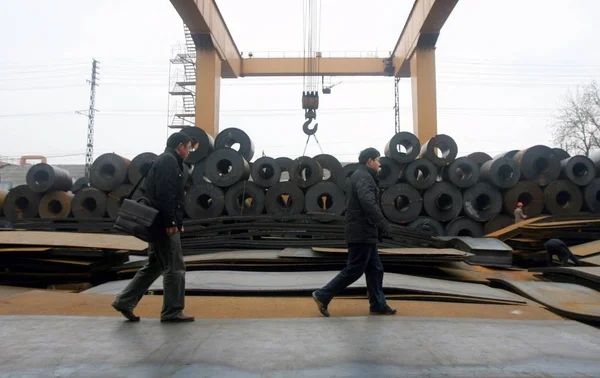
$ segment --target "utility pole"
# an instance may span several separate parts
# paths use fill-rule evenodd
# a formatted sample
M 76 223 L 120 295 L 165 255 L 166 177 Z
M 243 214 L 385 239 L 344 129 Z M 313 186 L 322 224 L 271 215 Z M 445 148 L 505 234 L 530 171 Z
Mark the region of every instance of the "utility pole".
M 394 80 L 395 92 L 395 104 L 394 108 L 395 116 L 395 133 L 399 133 L 400 131 L 400 114 L 399 107 L 400 109 L 399 100 L 399 84 L 400 78 L 395 76 Z
M 85 165 L 85 177 L 90 178 L 90 169 L 93 162 L 94 133 L 94 118 L 96 110 L 95 107 L 95 89 L 97 85 L 98 77 L 98 66 L 99 62 L 93 58 L 92 69 L 92 73 L 91 80 L 85 81 L 90 84 L 90 99 L 89 108 L 87 112 L 88 113 L 78 112 L 88 118 L 88 129 L 86 150 Z

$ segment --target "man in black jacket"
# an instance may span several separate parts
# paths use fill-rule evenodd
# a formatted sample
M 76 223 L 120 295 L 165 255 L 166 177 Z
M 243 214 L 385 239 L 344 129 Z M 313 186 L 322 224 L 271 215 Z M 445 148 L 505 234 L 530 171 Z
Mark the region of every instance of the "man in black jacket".
M 184 195 L 183 162 L 188 156 L 192 145 L 189 135 L 180 132 L 172 134 L 168 139 L 166 150 L 155 160 L 145 179 L 145 196 L 149 201 L 151 206 L 159 211 L 155 226 L 155 239 L 149 243 L 148 252 L 148 262 L 137 273 L 133 279 L 111 305 L 131 321 L 139 321 L 139 317 L 133 314 L 133 310 L 153 282 L 162 274 L 164 290 L 161 322 L 185 322 L 194 321 L 194 317 L 183 314 L 185 295 L 185 267 L 179 233 L 184 231 L 183 224 Z
M 365 274 L 370 305 L 370 315 L 393 315 L 397 311 L 388 306 L 382 289 L 384 270 L 378 254 L 377 243 L 383 235 L 390 233 L 390 226 L 381 211 L 380 195 L 377 183 L 377 176 L 380 166 L 380 154 L 375 148 L 368 148 L 359 153 L 359 167 L 351 176 L 346 187 L 346 208 L 345 213 L 346 223 L 345 236 L 349 251 L 347 266 L 331 281 L 324 287 L 311 293 L 322 315 L 329 316 L 327 307 L 332 298 Z

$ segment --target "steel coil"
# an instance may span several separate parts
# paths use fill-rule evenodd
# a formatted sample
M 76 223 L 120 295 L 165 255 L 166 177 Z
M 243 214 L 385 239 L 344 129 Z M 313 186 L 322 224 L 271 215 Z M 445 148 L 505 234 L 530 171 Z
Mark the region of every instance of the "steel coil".
M 535 217 L 541 214 L 544 208 L 544 196 L 542 191 L 539 186 L 532 182 L 528 181 L 520 181 L 510 189 L 504 192 L 503 197 L 503 207 L 505 212 L 512 215 L 517 207 L 517 203 L 520 202 L 524 204 L 523 213 L 529 217 Z
M 484 152 L 474 152 L 466 156 L 468 158 L 480 167 L 486 162 L 493 159 L 492 158 L 491 156 Z
M 62 219 L 66 218 L 70 215 L 72 202 L 74 194 L 61 191 L 50 191 L 41 198 L 38 210 L 40 217 L 44 219 Z
M 570 157 L 570 154 L 566 151 L 564 149 L 558 148 L 552 148 L 554 154 L 559 161 L 561 161 Z
M 106 211 L 110 218 L 116 219 L 123 200 L 130 195 L 133 189 L 134 185 L 130 184 L 125 184 L 120 186 L 112 191 L 107 195 L 106 207 Z M 132 199 L 137 200 L 143 197 L 143 191 L 139 188 L 133 193 Z
M 419 158 L 405 166 L 401 175 L 401 180 L 420 190 L 428 189 L 435 184 L 438 173 L 438 168 L 428 160 L 423 158 Z
M 460 188 L 467 188 L 476 184 L 480 176 L 480 169 L 478 165 L 467 157 L 461 157 L 452 162 L 451 164 L 442 168 L 442 178 L 451 182 L 456 186 Z
M 290 174 L 289 174 L 292 168 L 293 162 L 294 161 L 290 158 L 286 157 L 279 157 L 275 159 L 278 164 L 279 164 L 281 173 L 280 180 L 281 181 L 289 181 L 290 179 Z
M 321 181 L 310 187 L 306 193 L 305 198 L 305 208 L 308 213 L 326 213 L 336 215 L 340 215 L 344 212 L 345 206 L 345 194 L 337 184 L 332 182 Z
M 390 187 L 394 185 L 399 181 L 401 173 L 401 169 L 397 162 L 391 158 L 385 157 L 380 158 L 381 163 L 380 170 L 378 174 L 379 184 L 378 184 L 380 188 L 386 188 Z
M 521 179 L 525 181 L 531 181 L 540 186 L 544 186 L 548 185 L 554 181 L 559 177 L 561 169 L 560 162 L 554 154 L 551 148 L 541 145 L 537 145 L 520 151 L 512 158 L 519 163 L 521 172 Z
M 84 188 L 76 193 L 72 201 L 71 211 L 75 218 L 102 218 L 105 216 L 107 203 L 107 197 L 106 193 L 96 188 L 91 187 L 89 188 Z
M 75 193 L 80 190 L 84 188 L 90 187 L 90 183 L 89 178 L 85 177 L 81 177 L 74 182 L 70 190 L 69 189 L 70 192 Z
M 28 171 L 26 177 L 26 182 L 30 189 L 36 193 L 45 193 L 49 191 L 67 191 L 73 186 L 73 180 L 71 174 L 67 171 L 63 169 L 55 167 L 45 163 L 39 163 L 32 166 Z
M 458 148 L 455 141 L 449 135 L 439 134 L 432 138 L 421 147 L 421 151 L 419 157 L 427 159 L 437 166 L 442 167 L 451 163 L 454 161 L 458 152 Z M 438 157 L 438 151 L 442 155 Z
M 157 155 L 151 152 L 145 152 L 136 156 L 131 162 L 129 166 L 127 171 L 129 183 L 133 184 L 135 185 L 142 177 L 145 174 L 157 157 Z M 143 188 L 143 183 L 139 186 Z
M 226 148 L 230 148 L 237 149 L 241 155 L 246 161 L 250 161 L 254 156 L 254 144 L 248 135 L 242 130 L 235 128 L 228 128 L 221 131 L 217 136 L 214 143 L 215 150 Z M 239 145 L 239 149 L 234 148 Z
M 199 185 L 205 183 L 210 183 L 210 181 L 206 175 L 206 159 L 195 164 L 194 167 L 192 174 L 192 183 L 195 185 Z
M 189 218 L 194 219 L 212 218 L 222 215 L 225 205 L 225 195 L 222 189 L 212 184 L 205 182 L 193 185 L 190 190 L 186 193 L 185 200 L 185 211 Z
M 38 214 L 39 204 L 42 197 L 40 193 L 36 193 L 31 190 L 28 185 L 21 185 L 14 187 L 9 191 L 4 200 L 4 206 L 3 204 L 4 213 L 7 219 L 12 222 L 23 219 L 35 218 Z
M 585 208 L 589 211 L 595 213 L 600 213 L 600 178 L 596 178 L 583 189 L 583 197 Z
M 229 148 L 216 149 L 206 160 L 205 174 L 212 183 L 220 187 L 228 187 L 233 185 L 238 182 L 247 180 L 250 176 L 250 164 L 236 151 Z
M 506 152 L 498 154 L 499 155 L 494 156 L 494 159 L 498 158 L 503 157 L 510 159 L 513 159 L 515 155 L 520 151 L 518 150 L 511 150 Z
M 580 211 L 583 205 L 583 197 L 580 189 L 578 186 L 567 180 L 556 180 L 544 189 L 544 199 L 545 205 L 549 212 L 554 215 L 569 215 L 574 214 Z
M 459 189 L 450 183 L 444 182 L 437 182 L 430 188 L 425 191 L 423 198 L 425 211 L 430 216 L 441 222 L 449 221 L 457 217 L 462 210 L 463 205 L 462 194 Z
M 395 134 L 385 146 L 384 151 L 385 156 L 394 160 L 400 164 L 404 164 L 409 163 L 416 159 L 420 152 L 421 148 L 419 139 L 413 134 L 409 132 L 400 132 Z
M 307 188 L 321 181 L 323 176 L 322 168 L 317 161 L 307 156 L 303 156 L 294 160 L 290 174 L 291 181 L 301 188 Z
M 191 152 L 186 160 L 187 164 L 195 164 L 201 161 L 210 155 L 214 151 L 215 147 L 215 142 L 212 136 L 208 134 L 202 129 L 199 127 L 185 127 L 181 129 L 181 132 L 187 134 L 192 140 L 193 151 Z
M 416 229 L 428 232 L 433 236 L 445 236 L 445 230 L 442 224 L 434 218 L 426 216 L 419 216 L 417 219 L 411 222 L 406 226 L 409 228 Z
M 445 231 L 447 236 L 467 236 L 477 238 L 483 237 L 484 234 L 483 227 L 481 224 L 467 217 L 459 217 L 454 219 L 446 225 Z
M 305 204 L 305 196 L 302 190 L 298 186 L 291 182 L 279 182 L 268 189 L 265 196 L 265 205 L 266 211 L 270 214 L 299 214 L 304 210 Z
M 252 166 L 251 175 L 253 182 L 260 186 L 264 188 L 270 187 L 278 182 L 281 176 L 281 169 L 279 165 L 276 160 L 270 157 L 264 157 L 260 158 L 256 160 Z
M 463 196 L 463 209 L 465 214 L 472 219 L 479 222 L 485 222 L 490 220 L 499 214 L 502 209 L 502 196 L 499 190 L 489 184 L 484 182 L 480 182 L 464 191 Z
M 489 221 L 484 224 L 484 236 L 507 227 L 515 224 L 514 217 L 506 214 L 499 214 Z
M 322 180 L 335 183 L 342 189 L 344 189 L 345 183 L 345 177 L 342 165 L 337 158 L 331 155 L 325 154 L 315 155 L 314 160 L 322 167 L 323 175 Z
M 423 200 L 421 195 L 418 190 L 408 184 L 395 184 L 384 191 L 381 198 L 381 204 L 384 215 L 391 221 L 398 223 L 406 223 L 416 220 L 423 208 Z
M 93 163 L 90 170 L 90 182 L 92 187 L 108 192 L 127 182 L 128 168 L 130 164 L 130 160 L 113 153 L 107 153 L 98 157 Z
M 263 189 L 254 183 L 249 181 L 243 181 L 235 184 L 228 189 L 225 195 L 225 207 L 229 215 L 258 215 L 263 212 L 265 201 L 265 195 Z
M 519 164 L 514 159 L 501 156 L 486 162 L 481 166 L 480 173 L 480 180 L 488 182 L 500 189 L 508 189 L 514 186 L 520 179 L 521 173 Z
M 595 179 L 596 175 L 596 170 L 593 161 L 586 156 L 578 155 L 561 160 L 561 173 L 560 178 L 569 180 L 573 183 L 579 186 L 585 186 Z
M 351 177 L 353 173 L 357 170 L 360 165 L 359 163 L 348 163 L 344 165 L 343 166 L 343 170 L 345 178 L 344 189 L 345 192 L 347 188 Z

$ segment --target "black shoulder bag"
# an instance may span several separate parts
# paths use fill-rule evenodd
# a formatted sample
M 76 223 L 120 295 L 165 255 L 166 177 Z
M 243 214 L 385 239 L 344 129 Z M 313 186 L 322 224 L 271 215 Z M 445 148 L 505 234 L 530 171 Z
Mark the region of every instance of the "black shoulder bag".
M 155 234 L 155 224 L 158 213 L 158 210 L 150 206 L 149 202 L 144 196 L 136 201 L 131 199 L 137 189 L 152 167 L 152 164 L 146 171 L 134 187 L 129 196 L 123 197 L 121 205 L 113 228 L 130 235 L 145 241 L 150 242 Z

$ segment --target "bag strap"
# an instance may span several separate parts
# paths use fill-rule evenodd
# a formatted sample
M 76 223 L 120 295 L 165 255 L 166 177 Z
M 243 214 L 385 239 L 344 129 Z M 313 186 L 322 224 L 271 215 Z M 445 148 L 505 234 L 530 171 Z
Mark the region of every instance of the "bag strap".
M 135 192 L 141 183 L 147 175 L 154 163 L 154 161 L 152 161 L 152 162 L 148 168 L 142 175 L 141 177 L 135 185 L 130 193 L 127 197 L 125 197 L 123 198 L 131 199 L 133 196 Z

